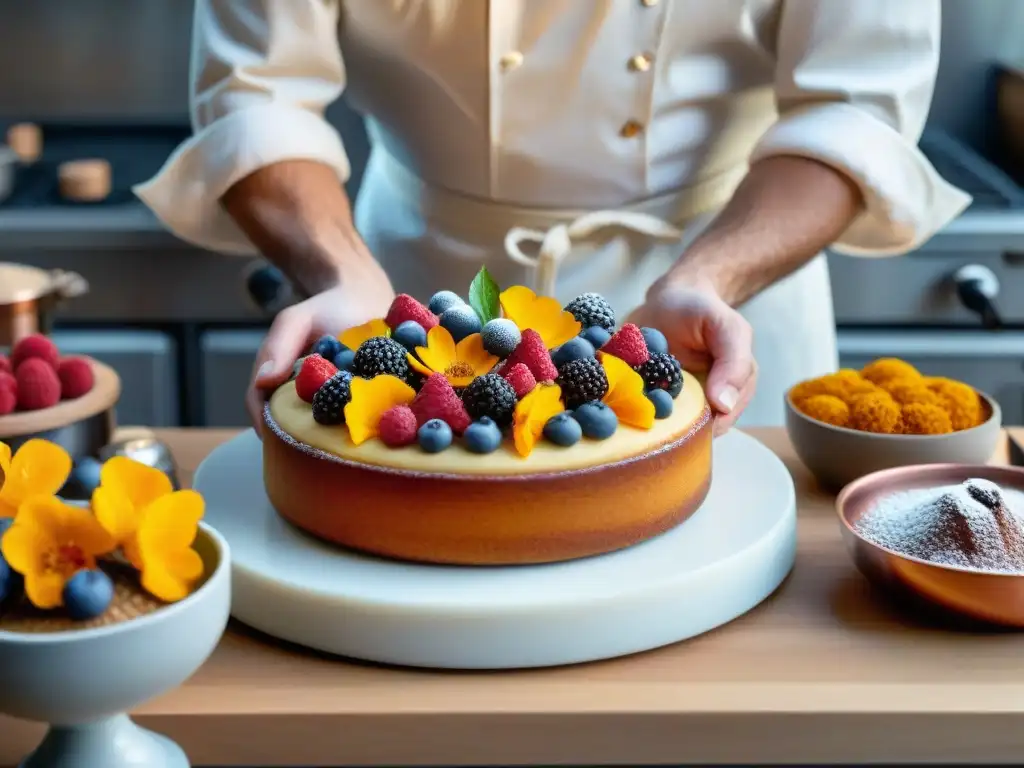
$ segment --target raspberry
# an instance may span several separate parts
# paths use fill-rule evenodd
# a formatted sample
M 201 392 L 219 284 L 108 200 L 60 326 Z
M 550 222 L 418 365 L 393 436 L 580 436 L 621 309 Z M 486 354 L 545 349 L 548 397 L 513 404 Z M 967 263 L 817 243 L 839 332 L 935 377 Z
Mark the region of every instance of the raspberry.
M 16 393 L 17 389 L 17 381 L 13 373 L 0 370 L 0 390 L 9 390 L 12 392 Z
M 393 332 L 402 322 L 411 320 L 419 324 L 424 330 L 428 331 L 439 324 L 439 317 L 412 297 L 406 294 L 399 294 L 394 299 L 385 318 L 385 322 Z
M 569 302 L 564 309 L 573 315 L 575 319 L 585 327 L 596 326 L 601 327 L 610 332 L 614 329 L 615 321 L 614 311 L 606 299 L 595 293 L 585 293 Z
M 28 358 L 19 364 L 16 371 L 17 389 L 17 401 L 19 409 L 27 411 L 32 411 L 50 407 L 57 404 L 60 400 L 61 394 L 61 385 L 56 370 L 41 358 Z
M 646 362 L 636 367 L 636 371 L 640 374 L 644 381 L 645 389 L 662 389 L 666 391 L 674 398 L 682 392 L 683 382 L 681 366 L 677 359 L 669 354 L 655 354 Z
M 295 381 L 296 391 L 301 400 L 308 403 L 312 403 L 315 395 L 325 382 L 337 373 L 338 369 L 331 363 L 318 354 L 311 354 L 304 359 Z
M 15 410 L 17 403 L 16 390 L 0 385 L 0 417 L 10 414 Z M 1 371 L 0 375 L 4 375 Z
M 360 377 L 371 379 L 379 375 L 391 375 L 404 380 L 408 375 L 409 369 L 406 350 L 396 340 L 381 336 L 368 339 L 361 344 L 357 350 L 353 362 L 353 372 Z
M 427 379 L 411 405 L 411 409 L 417 418 L 417 423 L 421 426 L 432 419 L 437 418 L 447 423 L 454 433 L 461 435 L 471 422 L 469 415 L 464 404 L 443 374 L 435 373 Z
M 400 447 L 409 445 L 416 441 L 418 429 L 417 417 L 409 406 L 401 405 L 391 408 L 383 414 L 378 424 L 378 434 L 382 442 L 389 447 Z
M 23 361 L 33 358 L 38 358 L 43 360 L 56 371 L 59 359 L 59 352 L 55 344 L 48 338 L 41 334 L 34 334 L 23 338 L 16 343 L 11 353 L 10 361 L 12 368 L 16 371 Z
M 493 374 L 486 374 L 475 379 L 464 389 L 462 399 L 468 413 L 475 421 L 487 417 L 494 421 L 500 428 L 511 424 L 517 401 L 515 392 L 511 384 L 499 375 Z
M 9 359 L 4 355 L 0 353 L 0 373 L 6 372 L 7 373 L 13 373 L 13 368 Z
M 530 371 L 537 382 L 544 382 L 553 381 L 558 376 L 558 371 L 553 362 L 551 356 L 538 333 L 532 329 L 527 329 L 522 332 L 522 338 L 519 344 L 506 361 L 503 370 L 510 370 L 518 363 L 524 364 Z
M 79 357 L 68 357 L 60 360 L 57 370 L 58 377 L 61 384 L 61 399 L 73 399 L 83 396 L 93 389 L 94 381 L 94 375 L 92 367 L 86 359 Z
M 626 323 L 602 346 L 601 351 L 621 359 L 632 367 L 641 365 L 651 358 L 643 335 L 639 327 L 631 323 Z
M 518 363 L 508 369 L 503 371 L 501 375 L 512 386 L 517 398 L 521 399 L 527 394 L 534 389 L 537 383 L 535 377 L 527 366 L 522 363 Z
M 352 375 L 347 372 L 338 372 L 327 380 L 317 391 L 313 398 L 312 413 L 314 420 L 319 424 L 330 426 L 341 424 L 345 421 L 344 408 L 351 399 L 351 387 Z
M 565 363 L 559 370 L 559 375 L 557 382 L 561 388 L 566 407 L 571 410 L 577 408 L 586 402 L 599 401 L 608 393 L 608 380 L 602 364 L 594 358 L 581 358 Z

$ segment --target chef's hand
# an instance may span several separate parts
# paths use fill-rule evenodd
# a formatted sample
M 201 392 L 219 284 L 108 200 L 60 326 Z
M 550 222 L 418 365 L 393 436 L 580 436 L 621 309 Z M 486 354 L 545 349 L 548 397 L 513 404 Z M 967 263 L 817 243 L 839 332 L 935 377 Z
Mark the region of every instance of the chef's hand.
M 357 276 L 278 313 L 256 357 L 253 376 L 246 397 L 246 404 L 257 435 L 261 433 L 264 402 L 271 392 L 290 378 L 296 360 L 303 355 L 314 341 L 324 334 L 336 335 L 347 329 L 385 316 L 394 296 L 393 290 L 384 272 L 374 263 Z
M 645 303 L 630 316 L 629 322 L 661 330 L 668 339 L 670 350 L 688 372 L 707 372 L 705 389 L 715 414 L 715 435 L 724 434 L 734 423 L 754 394 L 757 376 L 757 368 L 752 349 L 753 334 L 750 324 L 722 299 L 710 285 L 682 281 L 669 275 L 656 282 L 647 293 Z

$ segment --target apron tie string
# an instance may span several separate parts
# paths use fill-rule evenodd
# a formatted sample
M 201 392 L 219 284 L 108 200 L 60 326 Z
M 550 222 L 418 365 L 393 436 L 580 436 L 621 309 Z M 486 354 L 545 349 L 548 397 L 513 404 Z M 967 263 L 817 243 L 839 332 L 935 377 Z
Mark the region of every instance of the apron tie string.
M 515 263 L 534 270 L 535 293 L 540 296 L 554 296 L 559 266 L 572 251 L 574 241 L 588 238 L 599 230 L 610 228 L 624 229 L 654 238 L 667 240 L 680 239 L 683 232 L 664 220 L 648 214 L 629 211 L 605 210 L 585 214 L 567 224 L 558 224 L 543 232 L 538 230 L 516 227 L 509 230 L 504 239 L 504 247 L 509 258 Z M 523 252 L 521 245 L 528 242 L 540 245 L 537 256 L 530 256 Z

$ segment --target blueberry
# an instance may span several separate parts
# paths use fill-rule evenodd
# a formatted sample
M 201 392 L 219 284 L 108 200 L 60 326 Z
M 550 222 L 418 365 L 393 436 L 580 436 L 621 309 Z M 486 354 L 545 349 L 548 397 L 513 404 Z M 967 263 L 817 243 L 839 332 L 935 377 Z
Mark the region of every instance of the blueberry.
M 392 338 L 404 347 L 411 352 L 417 347 L 422 347 L 426 346 L 427 340 L 427 336 L 426 332 L 420 324 L 411 320 L 400 323 L 392 334 Z
M 655 328 L 644 327 L 640 329 L 650 354 L 669 354 L 668 342 L 664 334 Z
M 462 298 L 452 291 L 443 290 L 436 293 L 432 296 L 428 303 L 428 309 L 436 315 L 440 315 L 452 307 L 465 304 Z
M 85 620 L 95 618 L 103 614 L 112 602 L 114 595 L 114 585 L 109 576 L 101 570 L 80 570 L 65 584 L 63 595 L 64 605 L 70 617 L 75 620 Z
M 515 350 L 521 339 L 521 334 L 515 323 L 508 319 L 498 318 L 488 322 L 481 331 L 484 349 L 491 354 L 501 358 L 507 358 Z
M 447 423 L 440 419 L 427 420 L 418 430 L 417 434 L 419 446 L 427 453 L 438 453 L 449 447 L 453 440 L 453 432 Z
M 655 407 L 655 419 L 661 419 L 668 418 L 672 414 L 674 405 L 672 397 L 667 391 L 660 389 L 646 391 L 647 398 L 652 401 Z
M 611 338 L 611 334 L 606 330 L 600 326 L 589 326 L 581 332 L 580 337 L 588 341 L 595 349 L 599 349 Z
M 59 495 L 69 500 L 87 500 L 91 498 L 94 490 L 99 486 L 102 463 L 94 458 L 86 456 L 76 459 L 74 465 L 66 483 L 59 493 Z
M 475 311 L 467 305 L 461 304 L 449 308 L 440 315 L 440 325 L 450 332 L 453 338 L 457 342 L 470 335 L 481 331 L 481 322 Z
M 490 417 L 484 417 L 470 424 L 463 435 L 466 448 L 473 453 L 484 454 L 490 453 L 498 449 L 502 441 L 502 434 L 496 423 Z
M 334 357 L 332 362 L 339 371 L 350 371 L 353 365 L 355 354 L 353 350 L 345 348 Z
M 311 353 L 320 355 L 327 360 L 332 360 L 345 348 L 338 339 L 330 335 L 324 335 L 312 346 Z
M 573 417 L 580 425 L 583 435 L 589 438 L 597 440 L 607 439 L 615 433 L 618 424 L 617 417 L 610 407 L 599 401 L 591 401 L 581 405 L 573 413 Z
M 0 518 L 0 537 L 12 526 L 14 522 L 14 518 Z
M 595 357 L 595 348 L 591 342 L 580 336 L 571 339 L 556 349 L 552 356 L 554 364 L 559 367 L 573 360 Z
M 569 412 L 562 412 L 550 418 L 544 426 L 543 433 L 546 439 L 558 446 L 569 447 L 579 442 L 582 437 L 582 430 L 580 425 Z
M 13 570 L 0 554 L 0 603 L 20 592 L 22 588 L 23 584 L 20 574 Z

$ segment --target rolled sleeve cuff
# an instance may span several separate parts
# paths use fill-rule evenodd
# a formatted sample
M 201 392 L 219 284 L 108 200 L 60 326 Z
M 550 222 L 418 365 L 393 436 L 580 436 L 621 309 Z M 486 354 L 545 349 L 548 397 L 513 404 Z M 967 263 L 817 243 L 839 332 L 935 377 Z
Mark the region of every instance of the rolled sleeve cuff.
M 970 196 L 942 179 L 918 147 L 884 122 L 849 104 L 836 103 L 817 106 L 782 117 L 762 138 L 752 154 L 752 162 L 772 156 L 797 155 L 811 158 L 830 166 L 853 180 L 861 189 L 866 204 L 863 211 L 832 247 L 847 255 L 874 257 L 900 255 L 919 247 L 961 213 L 973 201 Z
M 177 149 L 154 178 L 132 188 L 135 193 L 170 231 L 184 240 L 211 251 L 243 255 L 255 254 L 255 248 L 221 206 L 220 199 L 232 185 L 260 168 L 285 160 L 308 160 L 321 162 L 335 169 L 342 184 L 349 178 L 350 165 L 339 134 L 327 121 L 317 114 L 295 107 L 267 103 L 231 113 L 204 128 Z

